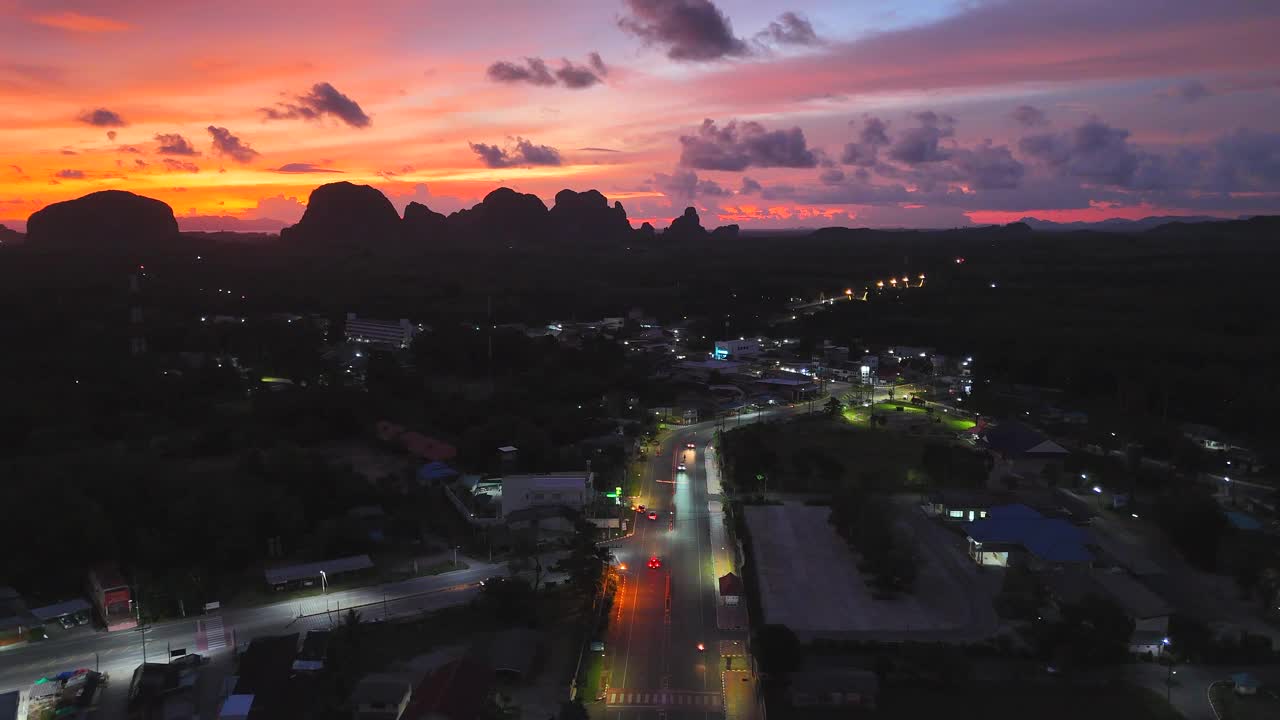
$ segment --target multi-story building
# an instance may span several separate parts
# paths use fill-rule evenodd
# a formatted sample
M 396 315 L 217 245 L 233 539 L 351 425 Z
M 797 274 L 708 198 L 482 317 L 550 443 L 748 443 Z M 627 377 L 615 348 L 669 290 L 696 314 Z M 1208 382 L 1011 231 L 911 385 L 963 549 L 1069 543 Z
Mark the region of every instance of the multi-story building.
M 587 471 L 563 472 L 539 474 L 507 475 L 502 480 L 501 512 L 504 518 L 518 511 L 539 507 L 565 507 L 575 510 L 581 510 L 591 502 L 593 496 L 592 473 Z
M 408 348 L 419 328 L 406 319 L 393 321 L 359 318 L 353 313 L 347 313 L 344 336 L 348 342 L 373 343 L 389 345 L 398 348 Z
M 117 568 L 109 565 L 104 565 L 90 571 L 88 576 L 91 600 L 109 631 L 135 628 L 137 624 L 130 588 Z

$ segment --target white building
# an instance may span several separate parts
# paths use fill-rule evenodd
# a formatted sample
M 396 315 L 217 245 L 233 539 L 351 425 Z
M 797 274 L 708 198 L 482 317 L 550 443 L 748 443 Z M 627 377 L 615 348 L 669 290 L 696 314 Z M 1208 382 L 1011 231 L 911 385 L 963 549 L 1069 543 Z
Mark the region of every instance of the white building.
M 347 313 L 345 329 L 345 337 L 348 342 L 371 343 L 385 344 L 400 348 L 407 348 L 413 340 L 418 328 L 407 319 L 396 321 L 377 320 L 357 317 L 354 313 Z
M 761 346 L 759 340 L 754 338 L 749 339 L 741 338 L 737 340 L 720 340 L 715 342 L 714 346 L 713 357 L 719 360 L 737 359 L 755 356 L 761 354 Z
M 587 471 L 571 471 L 555 473 L 514 475 L 507 476 L 502 479 L 501 514 L 504 519 L 515 512 L 538 507 L 565 507 L 581 511 L 593 498 L 592 473 Z

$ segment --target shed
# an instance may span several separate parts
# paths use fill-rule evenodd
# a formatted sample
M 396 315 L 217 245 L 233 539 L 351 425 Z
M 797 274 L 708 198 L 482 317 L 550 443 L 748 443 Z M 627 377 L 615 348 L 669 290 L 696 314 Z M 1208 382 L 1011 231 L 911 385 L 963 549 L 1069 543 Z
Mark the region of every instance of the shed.
M 739 598 L 743 593 L 743 581 L 735 574 L 730 572 L 718 579 L 719 593 L 727 605 L 737 605 Z
M 360 555 L 317 562 L 267 569 L 263 572 L 269 585 L 280 586 L 288 583 L 309 580 L 316 581 L 322 572 L 329 576 L 374 568 L 374 564 L 368 555 Z

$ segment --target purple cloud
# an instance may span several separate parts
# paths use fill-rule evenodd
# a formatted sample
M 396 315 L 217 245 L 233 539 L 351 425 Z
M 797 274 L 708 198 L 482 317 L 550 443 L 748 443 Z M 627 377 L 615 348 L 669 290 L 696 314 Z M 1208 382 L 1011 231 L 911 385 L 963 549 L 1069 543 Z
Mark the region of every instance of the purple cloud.
M 273 107 L 266 107 L 258 109 L 266 120 L 293 119 L 318 120 L 326 116 L 331 116 L 352 127 L 365 128 L 371 126 L 371 119 L 363 110 L 357 102 L 339 91 L 328 82 L 315 83 L 307 94 L 295 96 L 294 101 L 278 103 Z
M 689 201 L 697 197 L 726 197 L 732 195 L 731 191 L 708 179 L 699 179 L 696 173 L 690 170 L 677 169 L 670 174 L 656 173 L 650 182 L 667 196 L 682 202 Z
M 200 154 L 188 140 L 179 134 L 173 133 L 167 134 L 156 134 L 155 139 L 159 144 L 157 150 L 158 154 L 185 156 L 197 156 Z
M 821 43 L 810 22 L 802 16 L 794 12 L 788 11 L 781 14 L 777 20 L 770 22 L 766 28 L 756 35 L 756 41 L 785 45 L 816 45 Z
M 675 61 L 699 62 L 749 54 L 750 50 L 745 42 L 734 35 L 728 18 L 709 0 L 625 0 L 630 14 L 618 20 L 620 28 L 639 38 L 647 44 L 664 48 L 668 57 Z
M 695 136 L 680 136 L 681 149 L 680 166 L 708 170 L 740 171 L 750 167 L 777 167 L 806 168 L 815 167 L 819 161 L 818 153 L 808 147 L 803 131 L 797 126 L 787 130 L 768 131 L 760 123 L 731 121 L 722 128 L 718 128 L 713 120 L 705 119 Z
M 510 150 L 504 149 L 498 146 L 481 143 L 471 143 L 470 147 L 488 168 L 502 168 L 518 166 L 557 166 L 563 163 L 559 150 L 545 145 L 536 145 L 523 138 L 516 138 L 516 147 Z
M 344 171 L 333 169 L 310 163 L 300 162 L 286 164 L 274 169 L 274 172 L 290 174 L 321 173 L 343 173 Z
M 68 169 L 63 169 L 55 173 L 56 177 L 64 179 L 81 179 L 85 178 L 85 174 L 82 170 Z
M 519 64 L 506 61 L 498 61 L 488 67 L 487 74 L 490 79 L 496 82 L 513 84 L 518 83 L 526 83 L 539 86 L 550 86 L 556 84 L 556 80 L 547 67 L 545 62 L 540 58 L 524 58 L 524 64 Z
M 122 127 L 127 125 L 126 121 L 117 113 L 108 109 L 102 108 L 98 108 L 93 110 L 83 112 L 77 118 L 80 122 L 97 127 Z
M 1020 125 L 1027 128 L 1040 127 L 1050 124 L 1046 115 L 1040 108 L 1029 105 L 1020 105 L 1011 112 L 1011 117 Z
M 201 169 L 194 163 L 189 161 L 179 160 L 172 158 L 164 158 L 163 162 L 167 170 L 171 172 L 179 172 L 198 173 Z
M 206 128 L 212 138 L 215 153 L 219 155 L 229 157 L 242 164 L 250 162 L 260 154 L 225 128 L 210 125 Z

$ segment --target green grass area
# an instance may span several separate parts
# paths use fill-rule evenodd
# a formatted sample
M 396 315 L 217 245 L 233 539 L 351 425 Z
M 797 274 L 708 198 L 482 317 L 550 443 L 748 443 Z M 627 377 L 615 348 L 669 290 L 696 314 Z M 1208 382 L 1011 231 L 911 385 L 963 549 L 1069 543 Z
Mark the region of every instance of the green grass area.
M 872 480 L 879 486 L 889 488 L 908 488 L 921 486 L 925 479 L 920 465 L 925 441 L 920 437 L 898 432 L 866 428 L 863 420 L 851 420 L 847 416 L 833 421 L 820 415 L 791 421 L 754 424 L 726 432 L 722 440 L 725 464 L 725 481 L 742 493 L 761 489 L 757 474 L 765 475 L 764 489 L 771 491 L 798 492 L 830 492 L 854 483 Z M 866 408 L 853 408 L 845 411 L 859 418 Z
M 879 412 L 898 412 L 897 408 L 902 407 L 902 412 L 909 413 L 925 414 L 925 408 L 921 406 L 912 405 L 908 400 L 902 401 L 889 401 L 879 402 L 872 405 L 871 410 Z
M 1280 699 L 1266 689 L 1260 690 L 1258 694 L 1251 696 L 1237 695 L 1232 688 L 1218 683 L 1210 691 L 1214 706 L 1220 714 L 1221 720 L 1274 720 L 1280 717 Z
M 605 653 L 597 652 L 592 652 L 588 650 L 583 662 L 581 673 L 578 679 L 578 690 L 577 697 L 581 698 L 584 703 L 594 702 L 603 693 L 607 674 L 607 665 Z
M 981 718 L 985 720 L 1080 720 L 1179 720 L 1183 717 L 1159 695 L 1147 689 L 1126 685 L 1096 688 L 1046 684 L 1031 686 L 976 687 L 964 690 L 917 688 L 887 688 L 882 690 L 874 717 L 880 720 L 918 720 L 922 718 Z M 775 709 L 771 706 L 768 714 L 800 720 L 822 720 L 853 717 L 848 711 L 810 711 L 784 707 Z

